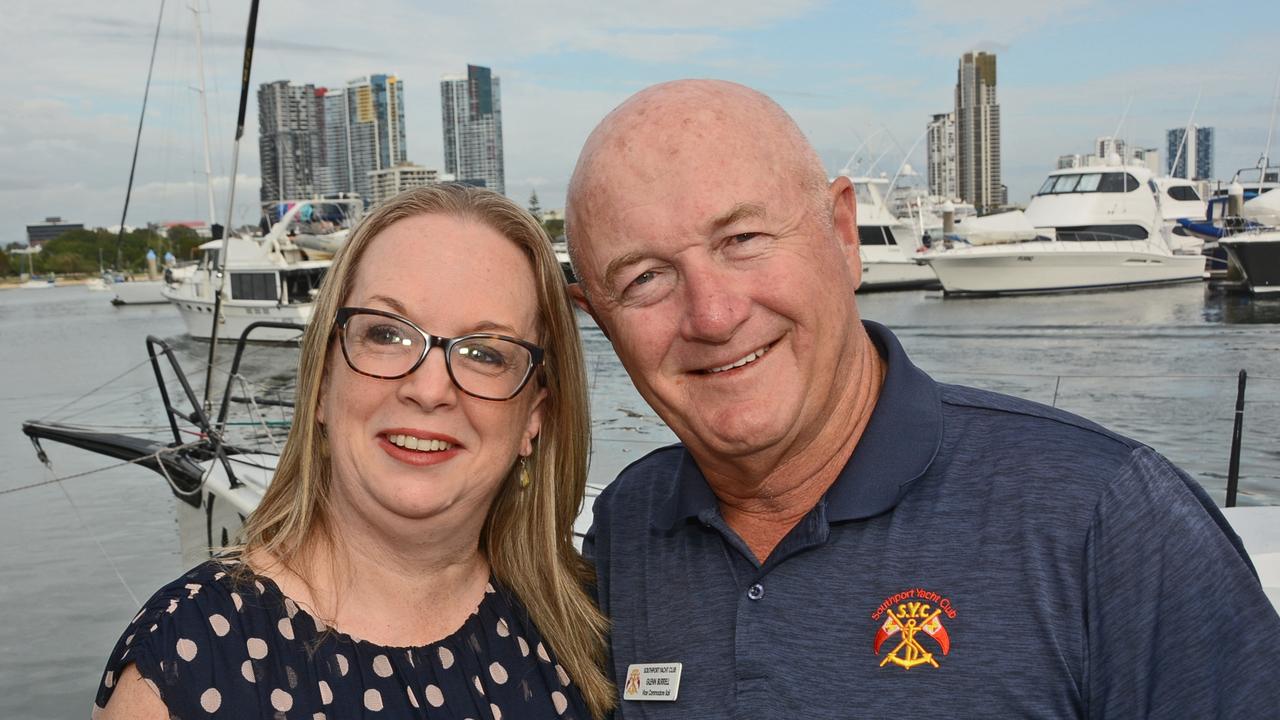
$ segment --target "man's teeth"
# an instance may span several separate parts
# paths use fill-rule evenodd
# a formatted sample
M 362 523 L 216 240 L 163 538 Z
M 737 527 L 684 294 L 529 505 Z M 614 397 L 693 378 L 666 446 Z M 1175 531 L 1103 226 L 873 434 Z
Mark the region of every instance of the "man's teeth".
M 407 449 L 428 452 L 436 452 L 446 450 L 453 446 L 446 442 L 441 440 L 418 438 L 414 436 L 401 434 L 388 435 L 389 441 L 395 445 Z
M 756 350 L 744 357 L 732 363 L 719 367 L 708 370 L 709 373 L 718 373 L 743 366 L 760 358 L 768 351 L 769 345 Z

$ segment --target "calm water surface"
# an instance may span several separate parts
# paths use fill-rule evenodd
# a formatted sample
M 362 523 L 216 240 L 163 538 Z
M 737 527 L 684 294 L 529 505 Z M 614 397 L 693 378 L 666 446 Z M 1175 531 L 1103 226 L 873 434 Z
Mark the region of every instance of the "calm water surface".
M 1241 504 L 1280 504 L 1280 299 L 1264 301 L 1216 294 L 1197 284 L 1156 289 L 1008 299 L 944 299 L 936 292 L 900 292 L 860 297 L 863 316 L 894 328 L 914 361 L 943 381 L 977 385 L 1060 406 L 1150 444 L 1196 477 L 1220 503 L 1224 495 L 1238 370 L 1249 370 L 1241 476 Z M 0 717 L 57 718 L 86 717 L 107 653 L 141 600 L 182 571 L 172 496 L 159 476 L 139 468 L 120 467 L 36 488 L 0 494 L 0 706 Z M 89 471 L 112 464 L 99 456 L 45 442 L 54 470 L 43 467 L 19 427 L 23 419 L 47 418 L 149 431 L 158 422 L 158 396 L 148 367 L 142 365 L 146 334 L 171 338 L 191 369 L 207 354 L 207 345 L 186 340 L 180 318 L 167 306 L 112 308 L 107 294 L 71 287 L 29 291 L 0 291 L 0 491 Z M 607 482 L 622 466 L 672 437 L 635 392 L 600 331 L 584 318 L 583 328 L 592 386 L 595 439 L 592 481 Z M 287 347 L 252 350 L 246 373 L 274 385 L 287 384 L 296 356 Z

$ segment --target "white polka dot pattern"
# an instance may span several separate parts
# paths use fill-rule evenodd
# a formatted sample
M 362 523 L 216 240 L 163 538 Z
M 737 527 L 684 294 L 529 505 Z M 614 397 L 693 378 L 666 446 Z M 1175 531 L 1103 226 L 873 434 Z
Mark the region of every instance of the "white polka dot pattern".
M 181 638 L 176 642 L 176 651 L 179 657 L 188 662 L 194 661 L 198 651 L 196 644 L 191 639 Z
M 209 617 L 209 624 L 214 633 L 219 637 L 225 637 L 230 630 L 230 625 L 228 621 L 223 615 L 215 613 Z
M 451 719 L 590 720 L 579 692 L 508 591 L 489 585 L 477 609 L 447 638 L 420 647 L 384 647 L 332 628 L 281 592 L 269 578 L 245 578 L 241 571 L 223 573 L 217 563 L 206 563 L 156 594 L 123 633 L 100 680 L 93 714 L 100 715 L 119 683 L 120 670 L 144 655 L 153 659 L 154 676 L 143 678 L 154 693 L 165 687 L 164 701 L 173 717 L 194 718 L 283 717 L 321 719 L 341 717 L 423 717 Z
M 273 708 L 281 712 L 286 712 L 293 708 L 293 697 L 287 692 L 282 689 L 274 689 L 271 694 L 271 702 Z
M 202 693 L 200 699 L 200 705 L 205 711 L 212 714 L 220 708 L 222 700 L 220 692 L 215 688 L 209 688 Z

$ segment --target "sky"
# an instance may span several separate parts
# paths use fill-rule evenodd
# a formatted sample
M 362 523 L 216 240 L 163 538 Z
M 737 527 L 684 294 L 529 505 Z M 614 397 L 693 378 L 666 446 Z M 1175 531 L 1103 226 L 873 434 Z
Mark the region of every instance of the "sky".
M 256 86 L 277 79 L 332 87 L 371 73 L 395 73 L 404 84 L 408 159 L 443 171 L 439 81 L 443 75 L 464 73 L 467 63 L 489 66 L 501 78 L 507 194 L 524 205 L 535 190 L 544 209 L 559 208 L 582 141 L 602 116 L 632 93 L 653 83 L 684 77 L 714 77 L 743 83 L 769 94 L 795 118 L 833 175 L 847 166 L 860 173 L 895 175 L 905 157 L 919 173 L 925 172 L 923 132 L 932 114 L 951 110 L 958 59 L 967 50 L 997 53 L 1004 181 L 1013 203 L 1025 203 L 1062 154 L 1091 152 L 1095 138 L 1116 133 L 1132 145 L 1165 149 L 1165 130 L 1193 122 L 1216 128 L 1215 176 L 1256 165 L 1268 142 L 1280 65 L 1280 2 L 1245 0 L 1220 7 L 1179 0 L 1055 0 L 905 0 L 898 2 L 595 0 L 426 2 L 407 0 L 261 0 L 248 117 L 240 148 L 233 216 L 236 224 L 256 222 L 259 185 Z M 163 18 L 127 224 L 208 219 L 193 5 L 200 9 L 217 219 L 225 223 L 248 1 L 223 0 L 126 0 L 5 0 L 6 41 L 0 48 L 0 246 L 25 240 L 25 225 L 53 216 L 95 227 L 120 223 L 157 17 Z

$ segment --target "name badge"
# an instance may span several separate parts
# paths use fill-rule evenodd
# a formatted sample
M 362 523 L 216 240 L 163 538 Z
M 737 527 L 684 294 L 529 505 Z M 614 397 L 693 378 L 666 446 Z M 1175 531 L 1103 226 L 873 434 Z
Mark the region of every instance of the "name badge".
M 682 663 L 629 664 L 624 685 L 623 699 L 635 701 L 673 701 L 677 699 L 682 668 Z

